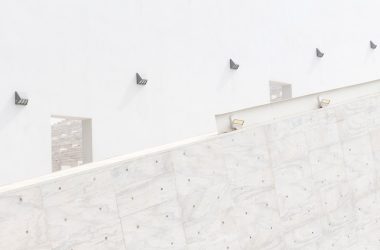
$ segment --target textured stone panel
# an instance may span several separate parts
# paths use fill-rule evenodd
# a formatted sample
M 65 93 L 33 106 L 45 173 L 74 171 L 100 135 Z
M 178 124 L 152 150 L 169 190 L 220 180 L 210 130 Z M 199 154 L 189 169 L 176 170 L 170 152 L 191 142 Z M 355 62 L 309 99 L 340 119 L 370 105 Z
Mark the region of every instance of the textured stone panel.
M 226 137 L 221 139 L 204 142 L 188 146 L 172 152 L 172 160 L 175 168 L 176 184 L 178 194 L 182 196 L 208 188 L 217 185 L 228 182 L 228 177 L 226 165 L 222 153 L 222 145 L 225 140 L 231 140 L 230 138 Z
M 265 144 L 264 146 L 248 148 L 244 149 L 232 150 L 224 156 L 226 167 L 227 165 L 228 177 L 229 181 L 232 185 L 244 187 L 243 186 L 255 187 L 258 189 L 265 189 L 269 187 L 273 187 L 274 183 L 273 175 L 271 167 L 271 162 L 268 149 Z
M 347 177 L 353 190 L 353 195 L 357 198 L 370 192 L 371 192 L 377 188 L 377 180 L 376 176 L 377 172 L 375 166 L 375 162 L 374 162 L 370 139 L 368 135 L 365 135 L 343 143 L 344 161 L 345 159 Z
M 339 136 L 338 127 L 336 123 L 325 123 L 327 124 L 322 124 L 319 126 L 312 128 L 311 128 L 305 132 L 306 137 L 307 145 L 309 149 L 314 149 L 324 147 L 333 144 L 339 143 Z
M 192 193 L 185 196 L 179 196 L 179 200 L 182 211 L 182 215 L 187 242 L 189 244 L 201 244 L 209 242 L 216 242 L 225 240 L 227 242 L 232 242 L 237 239 L 237 230 L 233 215 L 233 211 L 234 205 L 230 195 L 229 185 L 222 184 Z
M 267 128 L 266 126 L 261 126 L 259 127 L 254 127 L 249 129 L 236 131 L 231 133 L 227 134 L 220 135 L 220 139 L 216 141 L 221 141 L 222 145 L 223 152 L 228 154 L 232 150 L 239 151 L 239 149 L 243 149 L 255 147 L 259 147 L 263 145 L 267 144 L 267 138 L 266 134 Z
M 182 225 L 181 212 L 178 202 L 175 200 L 171 200 L 127 216 L 122 218 L 122 222 L 124 231 L 124 236 L 127 250 L 138 250 L 142 249 L 146 250 L 161 249 L 187 249 L 186 244 L 185 237 Z
M 306 146 L 306 137 L 303 131 L 298 133 L 292 134 L 279 140 L 269 143 L 269 150 L 270 148 L 272 162 L 275 167 L 280 164 L 287 162 L 290 162 L 295 160 L 307 158 L 308 154 L 308 150 Z
M 78 175 L 71 175 L 21 190 L 0 195 L 0 227 L 0 248 L 11 249 L 54 250 L 152 249 L 237 249 L 241 250 L 268 249 L 380 249 L 380 107 L 380 98 L 377 96 L 290 117 L 265 125 L 216 136 L 207 140 L 175 148 L 167 152 L 153 154 L 113 164 L 102 170 L 93 170 Z
M 238 187 L 232 190 L 233 199 L 235 203 L 234 216 L 235 221 L 238 228 L 239 240 L 242 249 L 275 249 L 281 247 L 283 243 L 281 235 L 282 230 L 278 208 L 277 196 L 273 188 L 261 192 L 257 192 L 258 189 L 246 187 Z
M 372 98 L 370 97 L 371 98 L 364 97 L 366 98 L 359 98 L 354 101 L 348 102 L 344 104 L 339 105 L 335 107 L 334 108 L 337 119 L 340 120 L 346 119 L 354 116 L 359 113 L 363 114 L 367 114 L 370 112 L 368 112 L 371 108 L 374 103 Z
M 174 171 L 172 162 L 169 153 L 163 153 L 161 154 L 157 154 L 126 162 L 117 164 L 111 172 L 112 174 L 112 182 L 115 188 L 116 192 L 123 190 L 127 187 L 136 184 L 149 180 L 161 175 L 169 173 Z
M 323 235 L 324 236 L 319 239 L 318 238 L 317 246 L 318 244 L 318 249 L 327 249 L 331 250 L 340 249 L 361 249 L 362 244 L 358 243 L 359 239 L 356 232 L 356 227 L 354 223 L 352 223 L 340 228 L 332 230 L 324 231 Z
M 286 244 L 286 249 L 317 249 L 317 241 L 321 238 L 323 233 L 319 218 L 306 222 L 301 225 L 290 231 L 285 233 L 284 237 Z
M 165 202 L 176 198 L 176 191 L 174 173 L 170 173 L 168 174 L 161 175 L 156 178 L 127 187 L 123 190 L 116 193 L 116 198 L 119 209 L 120 216 L 124 217 L 131 214 Z
M 344 181 L 347 179 L 342 147 L 340 143 L 316 149 L 309 152 L 309 161 L 311 168 L 312 177 L 314 184 L 315 189 L 319 190 L 324 187 L 339 182 Z
M 104 171 L 75 176 L 74 178 L 61 179 L 52 183 L 48 183 L 42 186 L 43 198 L 47 221 L 48 230 L 53 249 L 61 250 L 72 249 L 125 249 L 123 241 L 120 221 L 114 191 L 111 184 L 109 171 Z
M 340 121 L 337 123 L 339 134 L 341 141 L 346 141 L 365 135 L 369 132 L 369 119 L 368 114 L 364 113 L 357 113 L 345 118 L 345 119 Z
M 43 209 L 43 204 L 41 194 L 39 187 L 33 187 L 2 194 L 0 198 L 0 249 L 21 250 L 29 249 L 32 250 L 47 250 L 51 248 L 47 233 L 46 220 Z

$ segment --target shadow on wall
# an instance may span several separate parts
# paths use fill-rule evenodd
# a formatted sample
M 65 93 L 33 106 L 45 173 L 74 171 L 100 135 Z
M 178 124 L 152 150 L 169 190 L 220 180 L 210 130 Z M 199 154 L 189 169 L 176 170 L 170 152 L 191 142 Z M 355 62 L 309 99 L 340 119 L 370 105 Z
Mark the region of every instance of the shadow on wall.
M 132 101 L 138 97 L 138 96 L 135 91 L 137 90 L 138 88 L 140 93 L 144 88 L 149 87 L 145 85 L 144 86 L 136 84 L 136 77 L 132 77 L 134 78 L 131 78 L 129 85 L 128 83 L 128 88 L 126 89 L 122 99 L 118 107 L 120 111 L 121 110 L 124 109 L 129 104 L 134 102 Z

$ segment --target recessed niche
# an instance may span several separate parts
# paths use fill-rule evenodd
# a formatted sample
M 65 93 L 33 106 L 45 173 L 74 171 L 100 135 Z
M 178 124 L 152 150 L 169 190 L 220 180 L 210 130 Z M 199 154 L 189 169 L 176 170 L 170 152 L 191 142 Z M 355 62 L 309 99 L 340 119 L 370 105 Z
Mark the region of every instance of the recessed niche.
M 290 84 L 278 82 L 271 81 L 269 84 L 270 94 L 270 102 L 276 102 L 286 100 L 292 98 L 292 85 Z
M 86 163 L 92 162 L 92 128 L 91 119 L 60 116 L 51 116 L 51 134 L 52 156 L 52 171 L 54 172 L 79 166 Z

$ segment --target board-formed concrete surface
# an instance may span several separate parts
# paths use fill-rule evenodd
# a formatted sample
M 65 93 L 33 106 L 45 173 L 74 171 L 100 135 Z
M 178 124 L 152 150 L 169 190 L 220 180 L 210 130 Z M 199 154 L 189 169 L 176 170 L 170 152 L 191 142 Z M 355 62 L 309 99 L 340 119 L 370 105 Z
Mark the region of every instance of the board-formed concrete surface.
M 192 250 L 303 249 L 380 249 L 380 94 L 336 106 L 290 117 L 268 124 L 212 137 L 206 140 L 110 165 L 105 167 L 36 183 L 28 186 L 0 193 L 0 249 L 13 250 L 123 250 L 184 249 Z

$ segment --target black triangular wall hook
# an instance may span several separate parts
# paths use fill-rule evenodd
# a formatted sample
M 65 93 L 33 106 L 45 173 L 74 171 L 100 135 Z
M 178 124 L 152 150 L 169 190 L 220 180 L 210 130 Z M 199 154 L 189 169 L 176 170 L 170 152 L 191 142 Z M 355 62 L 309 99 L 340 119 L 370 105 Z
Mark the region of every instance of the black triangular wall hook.
M 146 85 L 148 81 L 147 79 L 143 79 L 139 74 L 140 73 L 136 73 L 136 80 L 138 85 Z
M 230 69 L 237 70 L 238 69 L 240 65 L 235 63 L 231 58 L 230 61 Z
M 28 99 L 22 98 L 20 97 L 17 91 L 15 91 L 15 104 L 17 105 L 21 105 L 26 106 L 28 103 Z
M 375 49 L 377 48 L 377 44 L 376 44 L 372 41 L 370 41 L 370 48 Z
M 323 58 L 322 57 L 324 56 L 324 52 L 323 54 L 317 47 L 316 49 L 316 53 L 317 57 Z

